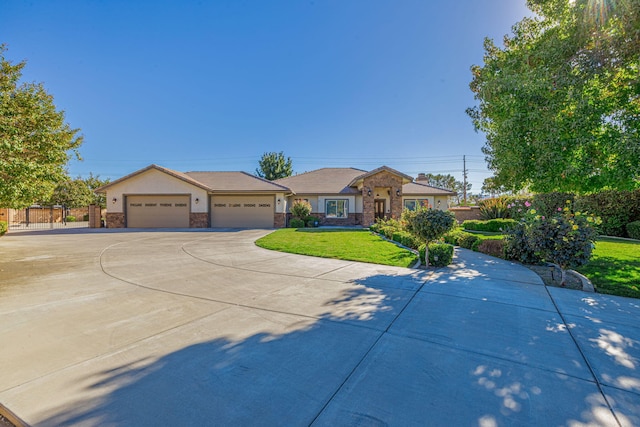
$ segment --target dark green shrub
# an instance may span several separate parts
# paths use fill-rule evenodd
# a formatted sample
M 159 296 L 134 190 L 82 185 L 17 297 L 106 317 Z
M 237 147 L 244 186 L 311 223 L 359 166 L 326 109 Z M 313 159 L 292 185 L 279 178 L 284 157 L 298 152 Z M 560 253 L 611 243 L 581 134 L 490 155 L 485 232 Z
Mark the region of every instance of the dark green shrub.
M 83 221 L 89 221 L 89 214 L 84 214 L 83 217 Z
M 313 216 L 306 216 L 304 220 L 305 222 L 307 227 L 316 227 L 319 225 L 320 221 L 321 220 L 317 217 Z
M 462 228 L 457 228 L 447 233 L 443 236 L 443 240 L 447 243 L 453 245 L 459 246 L 459 240 L 462 236 L 470 234 L 470 233 L 465 232 Z
M 473 250 L 489 255 L 496 257 L 503 258 L 505 257 L 505 240 L 501 239 L 500 240 L 494 239 L 488 239 L 486 240 L 478 241 L 477 247 Z M 476 244 L 473 245 L 476 246 Z
M 294 218 L 290 220 L 290 225 L 288 225 L 292 228 L 303 228 L 305 227 L 305 223 L 304 220 L 296 218 Z
M 455 227 L 456 223 L 455 215 L 451 211 L 446 211 L 424 207 L 420 207 L 415 210 L 411 210 L 405 209 L 402 214 L 402 221 L 407 231 L 419 239 L 427 243 L 426 252 L 427 250 L 427 266 L 429 261 L 428 253 L 429 249 L 428 244 L 440 238 Z
M 409 233 L 405 231 L 397 231 L 392 234 L 392 240 L 402 245 L 413 249 L 417 249 L 419 247 L 420 243 L 416 238 Z
M 476 241 L 480 240 L 478 236 L 470 233 L 465 233 L 465 234 L 461 236 L 458 240 L 458 245 L 463 248 L 470 249 L 471 249 L 473 245 Z
M 465 230 L 479 231 L 488 232 L 505 232 L 510 229 L 514 227 L 517 223 L 517 221 L 510 219 L 494 219 L 485 221 L 477 220 L 470 220 L 464 221 L 462 225 Z
M 539 263 L 541 259 L 530 246 L 528 242 L 527 231 L 528 228 L 526 222 L 519 222 L 515 228 L 511 229 L 509 233 L 505 238 L 505 249 L 504 247 L 505 259 L 514 260 L 527 264 L 534 264 Z
M 640 221 L 635 221 L 628 224 L 627 223 L 626 229 L 628 236 L 633 239 L 640 240 Z
M 588 212 L 593 215 L 599 216 L 602 221 L 599 230 L 601 234 L 622 237 L 626 237 L 626 224 L 634 221 L 640 219 L 632 216 L 640 209 L 634 204 L 637 204 L 639 190 L 631 191 L 619 191 L 611 190 L 577 197 L 574 204 L 574 211 Z
M 76 222 L 76 217 L 72 215 L 67 215 L 66 218 L 66 222 Z
M 479 201 L 479 208 L 480 217 L 484 220 L 499 218 L 508 218 L 510 213 L 507 207 L 507 200 L 504 198 L 492 198 Z
M 437 267 L 443 267 L 449 265 L 453 261 L 454 248 L 453 246 L 445 243 L 430 243 L 429 246 L 429 265 Z M 421 262 L 425 264 L 425 249 L 426 245 L 421 245 L 419 250 Z
M 8 229 L 8 225 L 6 221 L 0 221 L 0 236 L 4 235 L 7 231 Z

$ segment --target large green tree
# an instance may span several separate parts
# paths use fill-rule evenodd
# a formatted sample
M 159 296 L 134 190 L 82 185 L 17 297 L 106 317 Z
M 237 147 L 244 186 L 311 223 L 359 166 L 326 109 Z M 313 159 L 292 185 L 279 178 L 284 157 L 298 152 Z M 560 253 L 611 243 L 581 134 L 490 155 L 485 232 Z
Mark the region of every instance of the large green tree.
M 14 64 L 5 58 L 6 47 L 0 44 L 0 207 L 23 208 L 35 202 L 48 199 L 58 184 L 68 180 L 65 166 L 73 155 L 78 156 L 77 150 L 82 142 L 82 137 L 78 135 L 79 130 L 71 128 L 65 121 L 64 112 L 56 109 L 52 97 L 40 83 L 20 83 L 25 61 Z
M 42 203 L 47 205 L 54 204 L 59 204 L 73 208 L 85 207 L 89 205 L 94 204 L 104 207 L 106 206 L 105 194 L 96 194 L 95 190 L 100 187 L 107 184 L 109 180 L 102 180 L 98 177 L 90 173 L 89 177 L 85 179 L 79 177 L 75 179 L 68 179 L 58 184 L 49 198 L 42 201 Z
M 256 169 L 256 174 L 260 177 L 269 180 L 274 180 L 291 176 L 293 172 L 291 157 L 285 157 L 283 152 L 275 153 L 277 152 L 269 152 L 264 154 L 259 162 L 259 168 Z
M 523 19 L 513 27 L 513 35 L 505 36 L 503 48 L 499 48 L 489 39 L 485 40 L 484 65 L 472 67 L 473 80 L 470 86 L 479 104 L 468 110 L 476 129 L 485 133 L 486 143 L 483 149 L 489 166 L 495 173 L 493 185 L 510 190 L 529 189 L 542 192 L 557 191 L 589 192 L 605 188 L 630 189 L 640 186 L 640 2 L 635 0 L 528 0 L 528 5 L 536 17 Z

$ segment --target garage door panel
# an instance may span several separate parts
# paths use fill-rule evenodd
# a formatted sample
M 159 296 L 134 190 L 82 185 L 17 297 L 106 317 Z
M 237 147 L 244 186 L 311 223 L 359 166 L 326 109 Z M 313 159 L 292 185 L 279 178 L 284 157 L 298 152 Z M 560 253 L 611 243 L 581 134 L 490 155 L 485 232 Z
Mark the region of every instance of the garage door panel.
M 134 228 L 189 228 L 189 204 L 190 196 L 186 195 L 182 196 L 170 195 L 139 195 L 137 196 L 127 196 L 127 227 Z
M 213 227 L 250 228 L 273 228 L 274 224 L 274 196 L 213 196 L 211 202 L 211 222 Z

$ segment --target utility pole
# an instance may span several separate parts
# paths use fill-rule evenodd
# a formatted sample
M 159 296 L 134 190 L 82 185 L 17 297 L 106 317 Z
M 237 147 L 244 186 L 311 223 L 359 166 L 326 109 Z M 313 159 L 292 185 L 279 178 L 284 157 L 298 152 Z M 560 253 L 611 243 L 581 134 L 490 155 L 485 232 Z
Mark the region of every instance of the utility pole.
M 467 203 L 467 171 L 468 173 L 466 166 L 466 155 L 463 155 L 463 202 L 466 207 Z

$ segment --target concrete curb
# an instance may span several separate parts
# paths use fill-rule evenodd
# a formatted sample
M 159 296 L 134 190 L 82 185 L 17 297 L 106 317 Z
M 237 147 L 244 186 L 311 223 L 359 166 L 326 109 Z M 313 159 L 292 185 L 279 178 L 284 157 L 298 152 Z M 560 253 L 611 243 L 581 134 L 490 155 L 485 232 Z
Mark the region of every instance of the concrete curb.
M 29 427 L 29 425 L 22 420 L 15 414 L 1 403 L 0 404 L 0 415 L 1 415 L 16 427 Z

